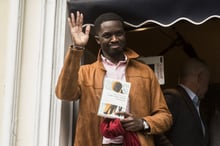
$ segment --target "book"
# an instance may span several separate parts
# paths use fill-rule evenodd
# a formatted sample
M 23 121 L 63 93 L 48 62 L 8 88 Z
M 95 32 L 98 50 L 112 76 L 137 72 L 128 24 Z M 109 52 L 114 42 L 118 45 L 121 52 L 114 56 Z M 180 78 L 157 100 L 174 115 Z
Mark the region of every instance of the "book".
M 128 103 L 130 88 L 131 84 L 129 82 L 117 80 L 109 78 L 105 78 L 103 88 L 102 94 L 99 106 L 98 112 L 98 116 L 101 116 L 107 118 L 117 118 L 121 119 L 125 117 L 124 116 L 115 114 L 117 112 L 126 112 L 127 105 Z

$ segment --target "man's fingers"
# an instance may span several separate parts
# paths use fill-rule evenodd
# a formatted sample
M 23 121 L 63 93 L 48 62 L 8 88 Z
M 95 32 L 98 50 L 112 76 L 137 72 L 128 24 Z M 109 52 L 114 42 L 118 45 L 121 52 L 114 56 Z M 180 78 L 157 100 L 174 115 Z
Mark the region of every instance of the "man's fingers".
M 80 15 L 81 15 L 79 11 L 77 11 L 76 16 L 76 22 L 75 22 L 78 27 L 80 24 Z
M 68 23 L 70 29 L 72 26 L 71 20 L 69 16 L 67 20 L 68 20 Z
M 79 27 L 82 28 L 83 20 L 83 14 L 82 13 L 78 16 L 80 17 L 79 20 Z
M 116 115 L 121 116 L 125 116 L 125 112 L 115 112 Z
M 129 117 L 133 117 L 133 114 L 126 112 L 124 114 L 125 118 Z
M 89 26 L 91 25 L 87 25 L 85 30 L 85 34 L 88 35 L 89 35 L 91 27 Z
M 72 27 L 75 26 L 75 17 L 73 13 L 71 13 L 71 21 Z
M 133 115 L 133 114 L 126 112 L 118 112 L 115 114 L 119 115 L 123 115 L 126 119 L 128 117 L 132 117 Z

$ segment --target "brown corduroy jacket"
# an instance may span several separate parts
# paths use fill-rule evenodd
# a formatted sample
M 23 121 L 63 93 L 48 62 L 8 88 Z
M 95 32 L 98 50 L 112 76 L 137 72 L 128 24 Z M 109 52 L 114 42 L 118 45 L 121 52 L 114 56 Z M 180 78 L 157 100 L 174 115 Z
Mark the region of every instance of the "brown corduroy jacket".
M 80 66 L 80 60 L 84 50 L 75 50 L 70 48 L 67 53 L 65 58 L 63 67 L 61 72 L 59 76 L 56 88 L 56 94 L 59 99 L 66 100 L 75 101 L 79 99 L 79 111 L 77 121 L 76 133 L 74 141 L 75 146 L 102 146 L 102 136 L 100 132 L 100 123 L 102 118 L 97 115 L 100 99 L 102 93 L 104 77 L 106 72 L 103 65 L 101 61 L 100 53 L 99 53 L 97 61 L 92 64 L 84 65 Z M 156 77 L 152 70 L 146 65 L 135 60 L 139 56 L 132 49 L 126 49 L 125 54 L 128 58 L 126 70 L 126 81 L 131 83 L 131 87 L 129 97 L 129 104 L 130 112 L 138 117 L 144 118 L 150 126 L 150 132 L 141 131 L 137 132 L 138 137 L 140 142 L 142 146 L 154 146 L 153 138 L 153 134 L 161 133 L 167 130 L 171 127 L 172 123 L 172 118 L 166 103 L 162 92 L 161 91 L 160 86 Z

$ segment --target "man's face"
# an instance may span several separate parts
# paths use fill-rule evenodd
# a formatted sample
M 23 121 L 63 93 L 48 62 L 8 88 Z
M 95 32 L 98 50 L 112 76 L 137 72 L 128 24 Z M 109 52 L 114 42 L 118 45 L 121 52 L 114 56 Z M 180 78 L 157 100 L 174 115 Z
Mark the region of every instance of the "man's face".
M 113 21 L 107 21 L 103 22 L 100 26 L 100 30 L 99 30 L 97 35 L 96 38 L 97 43 L 99 44 L 102 50 L 103 54 L 107 57 L 113 58 L 119 54 L 123 53 L 124 49 L 126 44 L 125 33 L 122 23 L 120 21 L 116 21 L 112 20 Z

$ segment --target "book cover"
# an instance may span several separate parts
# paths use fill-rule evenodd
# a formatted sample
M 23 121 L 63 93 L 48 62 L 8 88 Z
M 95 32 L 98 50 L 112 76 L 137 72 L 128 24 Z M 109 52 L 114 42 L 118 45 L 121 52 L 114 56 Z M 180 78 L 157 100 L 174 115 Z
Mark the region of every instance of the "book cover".
M 129 82 L 122 81 L 116 80 L 109 78 L 105 78 L 104 83 L 102 94 L 100 102 L 98 111 L 98 115 L 103 117 L 110 118 L 119 118 L 121 119 L 125 117 L 117 115 L 114 113 L 119 112 L 125 112 L 128 102 L 129 94 L 130 90 L 130 86 L 131 86 Z

